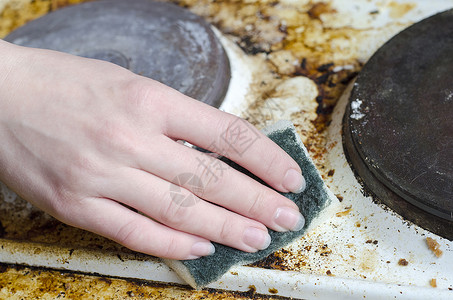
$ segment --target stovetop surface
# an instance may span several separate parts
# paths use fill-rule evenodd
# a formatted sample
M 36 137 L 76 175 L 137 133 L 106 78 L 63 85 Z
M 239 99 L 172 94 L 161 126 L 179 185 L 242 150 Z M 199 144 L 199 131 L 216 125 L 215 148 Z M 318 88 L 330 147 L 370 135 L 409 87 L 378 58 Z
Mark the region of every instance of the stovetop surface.
M 185 0 L 177 2 L 213 23 L 223 34 L 222 41 L 230 58 L 232 73 L 232 84 L 235 88 L 228 91 L 222 109 L 243 116 L 257 126 L 263 127 L 279 119 L 289 119 L 293 121 L 316 164 L 330 188 L 341 201 L 342 208 L 334 216 L 308 235 L 256 265 L 262 268 L 290 271 L 333 280 L 342 286 L 342 277 L 359 283 L 366 282 L 400 285 L 403 293 L 414 287 L 423 287 L 433 295 L 453 288 L 453 246 L 451 242 L 416 226 L 405 220 L 363 193 L 363 188 L 357 181 L 344 156 L 341 135 L 341 122 L 348 98 L 347 92 L 341 97 L 348 85 L 371 55 L 386 41 L 395 34 L 413 23 L 442 10 L 453 7 L 453 1 L 314 1 L 251 2 L 247 1 L 218 2 Z M 69 250 L 76 244 L 79 249 L 89 249 L 107 253 L 129 252 L 116 244 L 89 233 L 62 224 L 31 206 L 3 187 L 1 195 L 5 198 L 0 207 L 1 240 L 23 242 L 25 248 L 29 242 L 50 245 L 55 256 L 65 256 L 62 266 L 79 252 Z M 48 11 L 63 1 L 37 1 L 22 0 L 9 4 L 0 1 L 0 6 L 4 11 L 0 20 L 0 34 L 4 36 L 15 27 Z M 444 253 L 439 259 L 426 245 L 427 236 L 435 239 Z M 262 286 L 255 285 L 258 293 L 275 294 L 274 286 Z M 361 297 L 370 291 L 358 285 L 356 290 Z M 254 283 L 245 282 L 237 289 L 248 290 Z M 111 260 L 111 265 L 124 263 L 123 256 Z M 89 283 L 96 287 L 105 286 L 104 280 Z M 436 278 L 438 289 L 432 289 L 429 282 Z M 7 284 L 5 293 L 18 288 Z M 127 290 L 121 289 L 120 295 L 127 295 Z M 110 281 L 121 286 L 113 277 Z M 336 289 L 336 285 L 322 287 Z M 65 290 L 69 296 L 71 286 Z M 14 20 L 9 22 L 4 16 Z

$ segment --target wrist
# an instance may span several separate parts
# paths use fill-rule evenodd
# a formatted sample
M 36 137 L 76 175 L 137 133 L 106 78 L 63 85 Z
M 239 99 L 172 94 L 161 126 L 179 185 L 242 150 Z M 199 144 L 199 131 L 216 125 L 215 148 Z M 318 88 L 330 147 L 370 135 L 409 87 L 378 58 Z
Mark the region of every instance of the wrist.
M 0 119 L 2 116 L 2 114 L 7 114 L 7 108 L 8 104 L 12 101 L 11 97 L 13 94 L 12 89 L 17 86 L 17 82 L 20 78 L 17 73 L 21 68 L 21 61 L 23 61 L 23 54 L 22 47 L 7 42 L 0 39 L 0 70 L 3 70 L 0 73 Z
M 14 47 L 18 47 L 10 43 L 0 39 L 0 57 L 2 58 L 0 61 L 0 68 L 2 71 L 0 74 L 0 87 L 2 87 L 14 67 L 15 62 L 16 58 L 14 54 Z

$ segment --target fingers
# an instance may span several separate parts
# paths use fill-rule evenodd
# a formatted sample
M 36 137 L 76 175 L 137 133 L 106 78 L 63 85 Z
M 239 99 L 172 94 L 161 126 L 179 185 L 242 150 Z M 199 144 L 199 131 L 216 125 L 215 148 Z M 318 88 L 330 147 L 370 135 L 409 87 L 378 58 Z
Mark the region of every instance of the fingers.
M 249 218 L 256 220 L 270 228 L 277 231 L 300 230 L 304 224 L 304 219 L 295 203 L 271 189 L 263 185 L 219 160 L 211 156 L 185 146 L 168 139 L 160 139 L 162 150 L 156 156 L 158 160 L 145 154 L 137 156 L 140 161 L 140 168 L 154 174 L 158 174 L 163 179 L 188 190 L 200 198 L 207 200 Z M 192 180 L 183 180 L 190 176 Z
M 143 171 L 131 168 L 125 168 L 107 180 L 102 188 L 105 192 L 105 197 L 115 199 L 137 209 L 157 221 L 174 229 L 195 235 L 232 247 L 248 252 L 254 252 L 266 248 L 270 243 L 270 237 L 265 226 L 258 222 L 232 212 L 203 200 L 195 196 L 187 190 Z M 192 182 L 195 186 L 197 182 L 190 177 L 180 176 L 180 180 L 186 182 Z
M 244 120 L 216 109 L 207 105 L 192 99 L 172 90 L 167 97 L 164 111 L 168 111 L 168 118 L 165 130 L 167 135 L 175 139 L 182 139 L 200 147 L 225 156 L 236 162 L 253 173 L 274 188 L 283 192 L 301 192 L 305 186 L 305 181 L 301 173 L 301 169 L 295 161 L 277 145 L 250 124 Z
M 73 221 L 67 222 L 74 226 L 91 231 L 117 242 L 132 250 L 164 258 L 183 260 L 184 259 L 193 259 L 208 255 L 213 254 L 215 250 L 214 246 L 206 239 L 169 228 L 131 210 L 120 204 L 109 199 L 99 198 L 90 198 L 84 200 L 82 205 L 72 212 L 78 211 L 76 218 L 72 216 Z

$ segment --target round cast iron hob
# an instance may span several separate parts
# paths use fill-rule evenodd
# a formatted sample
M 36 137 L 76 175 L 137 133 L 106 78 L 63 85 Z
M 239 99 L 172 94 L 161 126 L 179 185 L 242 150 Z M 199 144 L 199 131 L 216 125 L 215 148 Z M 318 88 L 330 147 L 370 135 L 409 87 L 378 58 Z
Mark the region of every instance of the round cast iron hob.
M 443 237 L 453 240 L 453 9 L 426 19 L 406 29 L 390 40 L 372 56 L 360 73 L 354 85 L 345 114 L 343 122 L 343 142 L 346 154 L 353 168 L 367 187 L 381 201 L 408 220 Z
M 8 35 L 5 40 L 19 45 L 56 50 L 86 57 L 106 60 L 126 68 L 137 74 L 152 78 L 172 87 L 187 95 L 216 107 L 220 106 L 228 87 L 230 76 L 229 62 L 224 50 L 211 28 L 202 18 L 176 5 L 148 0 L 123 1 L 119 0 L 101 0 L 67 7 L 48 14 L 27 24 Z

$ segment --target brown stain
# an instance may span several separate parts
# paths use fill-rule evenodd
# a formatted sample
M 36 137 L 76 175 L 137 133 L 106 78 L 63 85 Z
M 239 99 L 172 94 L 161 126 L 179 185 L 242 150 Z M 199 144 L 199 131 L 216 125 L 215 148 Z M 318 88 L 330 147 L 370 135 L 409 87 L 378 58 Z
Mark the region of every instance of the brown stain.
M 316 19 L 320 19 L 320 17 L 322 14 L 329 13 L 334 13 L 337 11 L 336 10 L 331 8 L 330 4 L 325 2 L 320 2 L 313 4 L 313 6 L 308 10 L 308 14 L 311 18 Z
M 283 249 L 279 250 L 281 251 L 277 251 L 271 254 L 265 258 L 259 261 L 249 265 L 249 266 L 254 267 L 258 267 L 268 269 L 289 270 L 291 270 L 287 263 L 287 258 L 290 254 L 291 255 L 290 251 Z
M 6 230 L 1 221 L 0 219 L 0 238 L 4 238 L 6 234 Z
M 92 0 L 53 0 L 49 1 L 51 2 L 50 10 L 52 11 L 65 7 L 65 6 L 77 4 L 83 2 L 94 1 Z
M 391 18 L 397 19 L 402 17 L 412 10 L 416 7 L 416 3 L 401 3 L 392 1 L 388 4 L 389 10 L 390 8 L 389 14 Z
M 335 38 L 351 39 L 362 32 L 351 28 L 323 28 L 322 22 L 316 18 L 325 13 L 336 13 L 328 4 L 321 2 L 317 3 L 293 4 L 274 1 L 270 3 L 266 1 L 248 2 L 235 1 L 231 2 L 220 1 L 214 2 L 207 0 L 182 0 L 176 2 L 205 17 L 219 28 L 222 32 L 232 35 L 238 39 L 238 44 L 247 53 L 251 55 L 258 55 L 262 53 L 275 53 L 281 51 L 289 51 L 299 63 L 292 74 L 282 73 L 269 62 L 270 67 L 276 80 L 294 76 L 306 76 L 315 81 L 318 86 L 319 92 L 317 113 L 319 117 L 314 121 L 315 131 L 308 133 L 316 136 L 325 129 L 330 121 L 330 115 L 335 104 L 349 82 L 361 68 L 362 64 L 353 56 L 337 61 L 331 61 L 338 49 L 332 49 L 331 42 Z M 267 82 L 265 86 L 260 86 L 264 91 L 256 96 L 257 104 L 268 98 L 266 94 L 272 93 L 272 83 Z M 322 149 L 326 146 L 312 136 L 313 142 L 308 143 Z M 335 66 L 347 64 L 353 67 L 347 70 L 334 70 Z
M 152 299 L 160 299 L 164 298 L 175 299 L 213 299 L 217 300 L 224 299 L 264 299 L 282 299 L 281 297 L 256 294 L 256 289 L 252 292 L 228 292 L 209 289 L 198 291 L 194 291 L 189 287 L 177 285 L 165 285 L 151 282 L 127 280 L 121 279 L 71 273 L 59 271 L 45 270 L 0 264 L 0 298 L 5 299 L 13 297 L 25 299 L 40 299 L 43 297 L 51 299 L 59 298 L 80 299 L 84 299 L 88 297 L 91 299 L 127 299 L 131 298 Z
M 429 283 L 431 287 L 436 288 L 437 286 L 437 282 L 435 278 L 434 278 L 430 280 Z
M 362 251 L 360 259 L 360 262 L 359 266 L 362 271 L 370 272 L 370 273 L 374 271 L 376 268 L 378 264 L 378 260 L 376 251 L 370 249 L 366 249 Z
M 250 285 L 249 287 L 248 285 L 248 289 L 251 294 L 255 294 L 256 292 L 256 287 L 254 285 Z
M 252 267 L 258 267 L 266 269 L 276 269 L 284 271 L 288 270 L 295 271 L 312 271 L 319 270 L 320 274 L 325 272 L 325 270 L 322 266 L 330 265 L 333 261 L 330 257 L 334 251 L 329 246 L 320 239 L 317 239 L 315 243 L 311 242 L 305 244 L 305 240 L 311 238 L 312 232 L 301 238 L 299 242 L 299 247 L 289 250 L 284 248 L 273 253 L 264 259 L 249 265 Z M 312 260 L 316 257 L 315 261 Z
M 349 215 L 349 214 L 352 210 L 352 208 L 350 208 L 343 211 L 339 212 L 336 213 L 337 218 L 338 217 L 343 217 Z
M 327 244 L 325 244 L 321 246 L 315 251 L 318 251 L 320 256 L 327 256 L 332 253 L 332 252 L 331 248 L 330 250 Z

